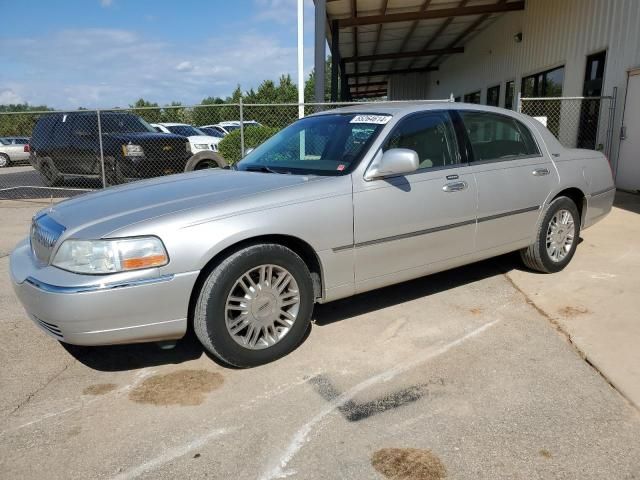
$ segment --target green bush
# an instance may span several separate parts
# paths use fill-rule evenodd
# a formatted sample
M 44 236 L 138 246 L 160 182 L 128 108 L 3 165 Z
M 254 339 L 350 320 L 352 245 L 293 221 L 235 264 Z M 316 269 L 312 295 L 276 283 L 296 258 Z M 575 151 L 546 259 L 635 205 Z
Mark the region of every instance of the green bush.
M 224 137 L 218 145 L 218 150 L 220 154 L 227 162 L 230 166 L 236 163 L 242 158 L 241 153 L 241 138 L 240 131 L 238 128 Z M 244 138 L 245 150 L 256 147 L 272 136 L 278 133 L 279 129 L 265 126 L 250 126 L 244 128 Z

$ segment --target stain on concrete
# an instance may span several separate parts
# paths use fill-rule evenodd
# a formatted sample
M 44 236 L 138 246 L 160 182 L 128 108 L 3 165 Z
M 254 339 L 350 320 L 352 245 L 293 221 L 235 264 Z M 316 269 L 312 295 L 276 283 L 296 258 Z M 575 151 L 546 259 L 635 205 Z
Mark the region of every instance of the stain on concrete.
M 338 411 L 350 422 L 356 422 L 367 418 L 375 414 L 381 413 L 416 401 L 423 397 L 424 393 L 424 385 L 418 385 L 401 389 L 387 394 L 373 400 L 361 403 L 349 400 L 337 407 Z M 338 391 L 329 378 L 326 375 L 322 374 L 314 377 L 309 380 L 319 394 L 327 401 L 332 401 L 340 396 L 342 392 Z
M 171 373 L 154 375 L 146 379 L 129 393 L 129 397 L 133 402 L 162 406 L 170 405 L 193 406 L 201 404 L 204 400 L 207 394 L 221 386 L 224 380 L 221 374 L 204 370 L 180 370 Z
M 446 477 L 446 468 L 439 458 L 428 449 L 400 448 L 384 448 L 377 451 L 373 454 L 371 463 L 374 469 L 386 477 L 393 480 L 439 480 Z
M 67 437 L 69 437 L 69 438 L 78 436 L 81 432 L 81 427 L 79 426 L 73 426 L 67 433 Z
M 112 383 L 103 383 L 101 384 L 97 384 L 86 387 L 83 391 L 83 395 L 92 395 L 96 396 L 99 395 L 103 395 L 112 391 L 116 389 L 117 385 Z
M 544 448 L 539 451 L 540 456 L 544 457 L 544 458 L 548 459 L 552 458 L 552 455 L 550 451 Z
M 479 307 L 474 307 L 469 310 L 471 314 L 475 315 L 479 315 L 483 313 L 484 311 L 484 309 Z
M 589 313 L 589 310 L 583 307 L 565 306 L 559 310 L 559 312 L 562 316 L 570 318 Z

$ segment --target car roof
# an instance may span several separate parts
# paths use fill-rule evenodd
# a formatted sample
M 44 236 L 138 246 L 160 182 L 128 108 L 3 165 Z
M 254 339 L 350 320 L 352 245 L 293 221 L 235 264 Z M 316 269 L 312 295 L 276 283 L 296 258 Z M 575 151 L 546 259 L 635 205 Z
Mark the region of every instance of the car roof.
M 167 122 L 164 122 L 160 123 L 155 123 L 151 125 L 158 125 L 167 127 L 170 126 L 191 126 L 191 125 L 184 123 Z
M 422 111 L 439 110 L 445 109 L 450 110 L 474 110 L 501 113 L 503 114 L 507 112 L 517 115 L 517 112 L 497 107 L 493 107 L 485 105 L 456 102 L 446 100 L 440 101 L 408 101 L 360 103 L 356 105 L 351 105 L 316 113 L 310 116 L 325 115 L 339 113 L 372 113 L 394 115 L 403 115 Z

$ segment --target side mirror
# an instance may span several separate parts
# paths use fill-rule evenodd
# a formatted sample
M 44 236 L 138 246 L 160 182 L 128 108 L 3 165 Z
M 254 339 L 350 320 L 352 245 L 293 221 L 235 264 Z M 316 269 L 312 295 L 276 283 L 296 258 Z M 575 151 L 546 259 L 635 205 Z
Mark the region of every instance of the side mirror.
M 419 166 L 419 159 L 417 153 L 413 150 L 402 148 L 392 148 L 383 153 L 379 151 L 374 160 L 368 169 L 365 175 L 365 180 L 372 180 L 385 177 L 410 173 L 416 171 Z

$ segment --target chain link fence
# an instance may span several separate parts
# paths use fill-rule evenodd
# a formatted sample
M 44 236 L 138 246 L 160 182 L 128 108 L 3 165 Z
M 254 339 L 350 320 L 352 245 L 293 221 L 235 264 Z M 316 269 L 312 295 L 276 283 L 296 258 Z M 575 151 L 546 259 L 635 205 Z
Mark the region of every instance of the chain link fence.
M 207 105 L 130 108 L 91 110 L 0 113 L 0 199 L 59 198 L 72 196 L 93 190 L 143 179 L 206 168 L 224 167 L 241 159 L 247 152 L 299 118 L 300 106 L 305 115 L 357 103 L 277 104 L 245 104 L 241 102 Z
M 613 126 L 615 107 L 615 91 L 613 96 L 589 97 L 520 98 L 518 111 L 533 117 L 545 125 L 558 139 L 563 146 L 571 148 L 580 148 L 600 150 L 609 157 L 611 152 Z

